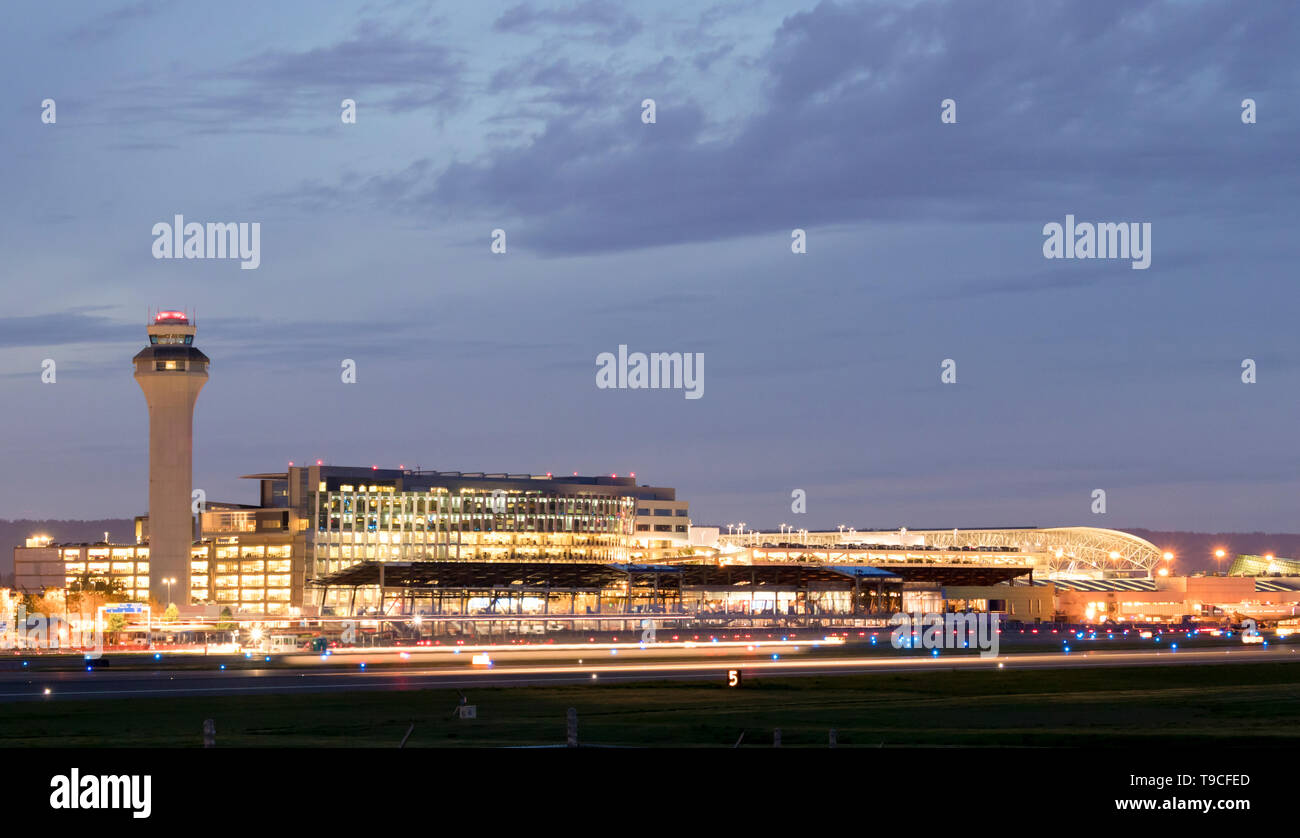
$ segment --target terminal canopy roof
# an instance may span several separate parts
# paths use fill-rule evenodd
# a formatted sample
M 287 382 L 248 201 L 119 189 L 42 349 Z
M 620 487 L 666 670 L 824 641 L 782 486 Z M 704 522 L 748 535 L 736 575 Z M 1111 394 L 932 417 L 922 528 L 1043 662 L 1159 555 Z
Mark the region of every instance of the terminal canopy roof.
M 598 589 L 627 584 L 638 587 L 678 588 L 682 587 L 801 588 L 809 586 L 853 588 L 856 582 L 900 582 L 899 576 L 871 567 L 790 564 L 724 565 L 663 565 L 538 562 L 418 561 L 414 562 L 363 562 L 314 581 L 314 585 L 321 587 L 375 586 L 380 584 L 381 564 L 384 587 L 430 589 L 480 589 L 508 587 Z

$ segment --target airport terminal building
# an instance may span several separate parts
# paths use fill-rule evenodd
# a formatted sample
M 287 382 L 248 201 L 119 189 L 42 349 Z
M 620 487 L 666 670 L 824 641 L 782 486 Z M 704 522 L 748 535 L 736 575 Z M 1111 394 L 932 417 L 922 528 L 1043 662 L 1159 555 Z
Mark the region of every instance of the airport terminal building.
M 249 475 L 260 482 L 261 504 L 255 507 L 212 509 L 201 514 L 200 550 L 214 569 L 205 601 L 236 604 L 241 611 L 257 611 L 260 602 L 267 602 L 266 614 L 317 606 L 333 609 L 339 602 L 312 600 L 311 582 L 362 563 L 467 562 L 607 563 L 673 558 L 678 548 L 637 537 L 637 509 L 662 505 L 687 510 L 672 488 L 638 485 L 634 477 L 466 473 L 317 465 L 289 467 L 286 472 Z M 268 561 L 272 552 L 287 554 L 290 577 L 260 578 L 258 568 L 264 550 Z M 376 606 L 378 591 L 364 591 L 354 604 L 362 608 Z M 680 526 L 689 528 L 689 516 L 673 516 Z
M 213 503 L 198 514 L 198 533 L 191 546 L 190 573 L 168 584 L 168 596 L 182 605 L 181 592 L 188 583 L 190 604 L 214 604 L 242 614 L 295 615 L 337 608 L 341 603 L 317 595 L 313 582 L 359 564 L 431 562 L 612 563 L 680 558 L 689 529 L 689 509 L 672 488 L 637 485 L 635 477 L 464 473 L 315 465 L 246 476 L 259 482 L 260 504 Z M 136 544 L 42 545 L 15 549 L 16 586 L 31 593 L 83 579 L 108 581 L 130 599 L 146 599 L 150 591 L 150 522 L 147 516 L 136 519 Z M 636 531 L 639 512 L 686 530 L 679 540 L 647 538 Z M 378 589 L 349 596 L 349 605 L 363 611 L 378 606 Z
M 1300 590 L 1263 588 L 1248 580 L 1229 583 L 1178 582 L 1168 571 L 1172 555 L 1129 533 L 1091 527 L 871 531 L 761 532 L 703 527 L 693 534 L 689 504 L 672 488 L 638 483 L 635 475 L 562 476 L 307 464 L 245 477 L 258 482 L 257 503 L 207 503 L 190 515 L 192 411 L 212 362 L 194 346 L 196 327 L 185 312 L 160 311 L 147 328 L 149 345 L 135 357 L 135 374 L 149 405 L 150 514 L 137 519 L 134 544 L 54 544 L 36 540 L 14 550 L 15 587 L 29 594 L 85 582 L 106 582 L 128 600 L 168 602 L 211 618 L 226 610 L 243 619 L 355 617 L 490 619 L 507 614 L 519 622 L 631 621 L 642 613 L 685 619 L 833 625 L 887 617 L 896 611 L 972 609 L 1038 622 L 1073 617 L 1214 615 L 1213 600 L 1231 597 L 1234 612 L 1293 613 Z M 1291 562 L 1242 557 L 1238 573 L 1269 571 Z

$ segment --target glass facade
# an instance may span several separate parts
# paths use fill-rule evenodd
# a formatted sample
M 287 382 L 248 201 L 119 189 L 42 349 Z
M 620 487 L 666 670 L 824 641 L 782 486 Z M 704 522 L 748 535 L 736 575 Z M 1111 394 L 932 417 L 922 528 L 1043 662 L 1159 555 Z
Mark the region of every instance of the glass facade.
M 390 486 L 342 486 L 336 491 L 312 492 L 316 525 L 311 537 L 312 578 L 333 574 L 361 561 L 425 561 L 617 562 L 628 560 L 635 512 L 634 498 L 591 494 L 546 494 L 539 491 L 462 489 L 454 492 L 444 488 L 399 492 Z M 378 592 L 361 591 L 362 601 Z M 334 591 L 331 600 L 344 595 Z
M 211 601 L 234 612 L 276 615 L 290 615 L 295 602 L 301 602 L 301 591 L 294 597 L 293 547 L 290 543 L 256 544 L 237 543 L 236 538 L 226 538 L 220 542 L 201 545 L 195 548 L 195 559 L 192 563 L 192 597 L 195 602 Z
M 117 586 L 129 600 L 147 601 L 149 594 L 149 548 L 145 546 L 118 546 L 91 547 L 83 546 L 61 548 L 60 554 L 63 564 L 65 586 L 76 583 L 93 584 L 100 582 Z

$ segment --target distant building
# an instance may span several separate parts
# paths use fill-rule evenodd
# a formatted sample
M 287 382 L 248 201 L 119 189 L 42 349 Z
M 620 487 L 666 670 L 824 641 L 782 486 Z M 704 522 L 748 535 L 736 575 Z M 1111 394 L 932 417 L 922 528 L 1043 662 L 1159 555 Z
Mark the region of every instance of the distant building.
M 1228 571 L 1228 576 L 1255 576 L 1276 575 L 1295 576 L 1300 575 L 1300 560 L 1284 558 L 1278 558 L 1271 555 L 1262 556 L 1252 555 L 1238 555 L 1234 560 Z

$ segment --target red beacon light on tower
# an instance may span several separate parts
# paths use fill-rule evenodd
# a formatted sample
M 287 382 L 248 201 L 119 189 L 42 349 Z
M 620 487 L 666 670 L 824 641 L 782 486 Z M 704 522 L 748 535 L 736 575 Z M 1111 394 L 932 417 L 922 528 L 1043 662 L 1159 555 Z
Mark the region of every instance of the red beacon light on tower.
M 186 314 L 181 311 L 158 311 L 155 316 L 155 322 L 174 321 L 179 321 L 183 322 L 188 319 Z

